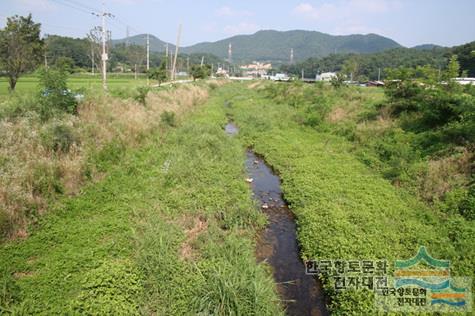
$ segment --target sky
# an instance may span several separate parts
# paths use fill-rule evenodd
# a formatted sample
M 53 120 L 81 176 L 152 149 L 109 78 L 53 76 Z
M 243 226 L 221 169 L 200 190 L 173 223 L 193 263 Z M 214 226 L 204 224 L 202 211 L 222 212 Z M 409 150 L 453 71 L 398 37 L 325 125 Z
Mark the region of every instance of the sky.
M 340 0 L 242 0 L 228 1 L 206 0 L 105 0 L 105 10 L 115 16 L 107 19 L 107 27 L 111 29 L 113 39 L 126 37 L 128 24 L 130 35 L 146 33 L 152 34 L 167 42 L 176 42 L 178 24 L 183 24 L 181 44 L 185 46 L 205 41 L 215 41 L 238 34 L 251 34 L 261 29 L 288 30 L 300 29 L 318 31 L 335 35 L 360 34 L 374 33 L 388 37 L 407 47 L 429 43 L 445 46 L 454 46 L 475 40 L 475 0 Z M 77 37 L 85 37 L 89 30 L 100 23 L 100 18 L 91 14 L 91 11 L 102 11 L 102 1 L 86 0 L 0 0 L 0 28 L 5 25 L 7 16 L 32 14 L 35 21 L 42 23 L 43 34 L 56 34 Z

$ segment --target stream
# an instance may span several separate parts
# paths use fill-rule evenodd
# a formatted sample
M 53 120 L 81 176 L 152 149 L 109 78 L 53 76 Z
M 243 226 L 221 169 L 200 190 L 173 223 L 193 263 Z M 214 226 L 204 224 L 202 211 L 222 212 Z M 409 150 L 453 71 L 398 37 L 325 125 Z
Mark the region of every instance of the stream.
M 313 316 L 330 315 L 325 305 L 325 298 L 321 284 L 314 276 L 305 274 L 305 267 L 300 258 L 299 246 L 297 240 L 295 219 L 282 195 L 280 178 L 274 174 L 271 168 L 267 166 L 264 160 L 249 149 L 246 154 L 246 168 L 254 197 L 259 203 L 263 212 L 268 216 L 268 225 L 260 233 L 257 240 L 256 257 L 259 262 L 265 261 L 272 267 L 273 275 L 282 302 L 286 310 L 286 315 L 309 315 Z M 230 122 L 225 126 L 225 132 L 229 135 L 236 135 L 239 131 L 238 127 Z

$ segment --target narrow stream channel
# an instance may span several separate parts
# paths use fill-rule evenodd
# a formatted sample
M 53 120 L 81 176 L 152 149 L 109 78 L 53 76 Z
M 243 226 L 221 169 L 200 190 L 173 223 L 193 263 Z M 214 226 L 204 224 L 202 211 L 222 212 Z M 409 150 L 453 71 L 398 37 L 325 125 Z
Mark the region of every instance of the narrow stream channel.
M 272 268 L 275 281 L 282 301 L 286 309 L 287 315 L 310 316 L 330 315 L 326 308 L 322 287 L 319 281 L 312 276 L 305 274 L 305 267 L 300 258 L 296 232 L 296 226 L 294 216 L 283 199 L 280 180 L 265 163 L 263 159 L 251 151 L 247 150 L 246 168 L 252 188 L 255 197 L 259 202 L 262 210 L 268 217 L 269 224 L 261 233 L 257 242 L 256 257 L 259 262 L 266 261 Z M 232 123 L 228 123 L 225 128 L 227 135 L 236 135 L 239 131 L 238 127 Z

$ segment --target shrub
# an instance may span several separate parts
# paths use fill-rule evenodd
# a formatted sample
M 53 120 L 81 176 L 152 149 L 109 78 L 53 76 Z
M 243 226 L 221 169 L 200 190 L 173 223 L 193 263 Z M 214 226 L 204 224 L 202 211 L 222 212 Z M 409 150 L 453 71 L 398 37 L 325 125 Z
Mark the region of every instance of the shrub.
M 77 139 L 72 128 L 70 126 L 62 124 L 55 124 L 45 130 L 42 134 L 42 139 L 43 145 L 47 148 L 56 152 L 60 151 L 61 152 L 65 153 L 69 152 L 71 146 L 75 143 L 77 143 Z
M 170 111 L 165 111 L 160 115 L 161 123 L 162 123 L 167 126 L 174 127 L 176 126 L 176 117 L 174 112 Z
M 61 193 L 64 191 L 63 186 L 60 180 L 60 173 L 58 168 L 55 168 L 44 163 L 40 163 L 34 168 L 32 176 L 33 177 L 31 185 L 32 185 L 32 191 L 33 195 L 38 196 L 50 197 L 57 193 Z
M 0 209 L 0 238 L 5 237 L 6 237 L 7 233 L 9 230 L 11 225 L 9 215 L 4 210 Z M 1 299 L 0 301 L 1 303 Z
M 459 206 L 459 211 L 462 216 L 468 220 L 475 220 L 475 183 L 471 185 L 466 194 L 465 197 L 461 202 Z
M 134 100 L 145 106 L 146 104 L 146 98 L 150 89 L 149 87 L 145 86 L 139 86 L 141 87 L 137 87 L 135 97 L 134 95 Z
M 39 112 L 43 120 L 46 120 L 55 115 L 55 112 L 64 112 L 72 114 L 77 114 L 77 102 L 72 92 L 67 88 L 67 80 L 68 76 L 66 71 L 59 69 L 41 69 L 39 72 L 40 92 L 39 97 Z
M 208 85 L 210 89 L 211 90 L 215 90 L 219 87 L 218 86 L 216 83 L 212 82 L 208 84 Z

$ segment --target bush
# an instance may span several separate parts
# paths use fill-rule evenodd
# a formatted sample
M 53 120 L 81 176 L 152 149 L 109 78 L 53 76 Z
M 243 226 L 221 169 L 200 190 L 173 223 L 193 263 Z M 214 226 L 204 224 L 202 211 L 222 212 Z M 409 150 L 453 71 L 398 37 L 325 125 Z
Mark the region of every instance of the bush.
M 43 163 L 37 165 L 33 171 L 32 179 L 32 191 L 33 195 L 37 196 L 50 197 L 57 193 L 63 193 L 64 189 L 62 184 L 60 180 L 60 174 L 59 169 L 53 167 Z
M 6 237 L 11 225 L 9 216 L 8 215 L 5 210 L 0 209 L 0 238 Z M 1 304 L 1 300 L 0 298 L 0 302 Z
M 44 146 L 49 149 L 56 152 L 61 152 L 65 153 L 69 152 L 70 148 L 73 144 L 78 142 L 73 130 L 70 126 L 62 124 L 55 124 L 44 131 L 41 136 L 42 140 Z
M 140 86 L 142 87 L 137 87 L 136 91 L 136 95 L 134 96 L 134 100 L 145 106 L 146 104 L 146 98 L 150 89 L 149 87 L 145 86 Z
M 465 197 L 461 202 L 459 206 L 459 211 L 462 216 L 468 220 L 475 220 L 475 184 L 472 184 L 470 188 L 469 188 Z
M 167 126 L 174 127 L 176 126 L 176 117 L 174 112 L 170 111 L 165 111 L 160 115 L 161 123 L 162 123 Z
M 77 114 L 77 102 L 72 92 L 67 88 L 67 81 L 68 75 L 66 71 L 59 69 L 41 69 L 39 72 L 40 92 L 39 97 L 39 112 L 43 120 L 46 120 L 52 117 L 57 112 L 64 112 L 72 114 Z

